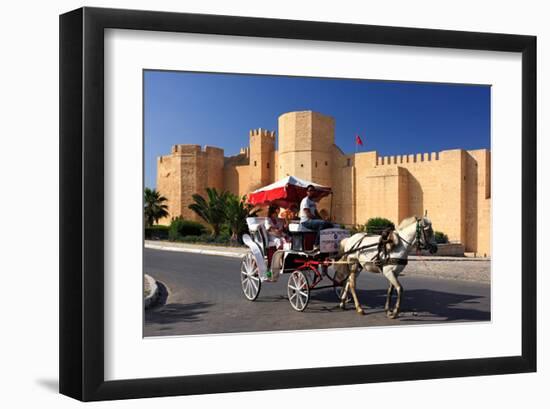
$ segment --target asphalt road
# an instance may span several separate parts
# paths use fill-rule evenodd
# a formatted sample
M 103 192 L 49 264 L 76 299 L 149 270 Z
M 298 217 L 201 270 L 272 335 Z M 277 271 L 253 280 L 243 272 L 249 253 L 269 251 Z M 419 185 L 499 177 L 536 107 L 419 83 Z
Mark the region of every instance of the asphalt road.
M 286 296 L 287 275 L 283 275 L 277 283 L 264 283 L 257 301 L 251 302 L 243 297 L 240 282 L 240 259 L 150 249 L 144 248 L 144 271 L 162 283 L 161 288 L 164 292 L 164 304 L 145 312 L 144 336 L 159 336 L 285 330 L 358 327 L 371 326 L 429 324 L 455 322 L 490 321 L 490 284 L 419 276 L 402 276 L 400 280 L 405 290 L 402 302 L 402 312 L 399 318 L 392 320 L 388 319 L 383 311 L 387 281 L 380 274 L 360 273 L 357 285 L 357 294 L 366 312 L 364 316 L 357 315 L 351 304 L 344 312 L 337 307 L 337 299 L 332 289 L 314 291 L 307 309 L 301 313 L 293 310 Z M 461 263 L 455 263 L 458 269 Z

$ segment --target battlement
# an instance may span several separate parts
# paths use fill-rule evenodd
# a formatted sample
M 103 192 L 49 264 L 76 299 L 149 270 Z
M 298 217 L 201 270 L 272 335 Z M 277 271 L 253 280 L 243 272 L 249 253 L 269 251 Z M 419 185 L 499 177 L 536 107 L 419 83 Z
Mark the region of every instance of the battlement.
M 383 156 L 377 156 L 376 161 L 377 166 L 391 165 L 395 165 L 409 163 L 417 163 L 437 161 L 440 160 L 440 152 L 432 152 L 430 153 L 421 153 L 405 155 Z
M 187 144 L 179 144 L 177 145 L 173 145 L 171 151 L 172 154 L 190 154 L 197 153 L 201 152 L 201 146 L 199 145 Z
M 224 153 L 224 149 L 207 145 L 207 146 L 204 147 L 204 151 L 207 155 L 212 156 L 219 156 L 223 157 Z
M 276 134 L 275 131 L 270 131 L 265 129 L 259 128 L 258 129 L 254 129 L 250 130 L 249 135 L 251 138 L 256 136 L 260 136 L 267 137 L 273 139 L 274 139 Z
M 172 154 L 187 155 L 197 155 L 203 153 L 210 155 L 223 155 L 225 151 L 221 148 L 211 146 L 207 146 L 201 147 L 200 145 L 190 144 L 178 144 L 172 146 L 171 152 Z
M 248 158 L 249 158 L 250 154 L 250 148 L 248 147 L 242 147 L 239 152 L 239 155 L 243 155 Z

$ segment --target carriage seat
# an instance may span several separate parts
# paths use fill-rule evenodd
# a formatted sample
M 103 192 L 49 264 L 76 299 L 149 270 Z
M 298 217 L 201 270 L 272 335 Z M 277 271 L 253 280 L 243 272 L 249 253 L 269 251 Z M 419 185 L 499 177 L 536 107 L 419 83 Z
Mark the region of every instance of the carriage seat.
M 247 217 L 246 220 L 248 227 L 250 232 L 254 232 L 258 231 L 259 228 L 264 225 L 266 218 L 267 217 Z
M 246 219 L 249 230 L 254 241 L 259 244 L 262 248 L 265 255 L 268 249 L 276 247 L 276 236 L 268 232 L 265 226 L 266 217 L 250 217 Z
M 314 232 L 316 232 L 305 227 L 300 223 L 299 222 L 295 223 L 293 222 L 289 224 L 288 228 L 291 233 Z
M 265 228 L 265 224 L 266 217 L 247 217 L 246 220 L 250 234 L 254 242 L 256 242 L 260 247 L 264 256 L 267 254 L 267 250 L 269 247 L 269 236 Z
M 316 232 L 313 230 L 311 230 L 303 226 L 301 223 L 297 222 L 291 222 L 291 224 L 289 224 L 289 231 L 292 233 L 299 233 Z M 333 223 L 333 229 L 335 228 L 340 229 L 341 225 Z

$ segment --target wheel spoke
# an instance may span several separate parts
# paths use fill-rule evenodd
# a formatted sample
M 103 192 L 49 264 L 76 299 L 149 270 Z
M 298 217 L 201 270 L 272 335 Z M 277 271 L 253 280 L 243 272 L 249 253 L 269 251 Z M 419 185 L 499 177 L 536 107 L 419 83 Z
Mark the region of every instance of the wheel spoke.
M 302 298 L 298 296 L 297 299 L 297 305 L 298 309 L 301 309 L 302 308 L 304 304 Z M 301 303 L 301 307 L 300 305 Z

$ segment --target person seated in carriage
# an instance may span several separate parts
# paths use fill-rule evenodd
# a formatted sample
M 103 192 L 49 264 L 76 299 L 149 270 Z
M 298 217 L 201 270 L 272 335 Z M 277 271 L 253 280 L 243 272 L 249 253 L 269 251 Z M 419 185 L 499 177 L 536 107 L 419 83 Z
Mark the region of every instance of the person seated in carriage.
M 286 233 L 286 224 L 284 220 L 278 217 L 278 207 L 273 205 L 268 207 L 267 217 L 264 224 L 268 235 L 269 247 L 273 246 L 277 249 L 282 249 L 284 244 L 288 242 L 289 244 L 290 239 Z
M 293 220 L 297 220 L 299 219 L 298 214 L 298 207 L 296 204 L 292 203 L 288 208 L 281 208 L 281 210 L 279 214 L 279 217 L 285 221 L 285 227 L 288 228 L 288 226 Z
M 333 223 L 323 219 L 317 209 L 317 205 L 314 198 L 316 191 L 315 186 L 309 185 L 307 188 L 307 196 L 302 199 L 300 206 L 300 224 L 310 230 L 316 231 L 317 233 L 315 241 L 315 246 L 319 246 L 320 238 L 319 231 L 324 229 L 333 228 Z

